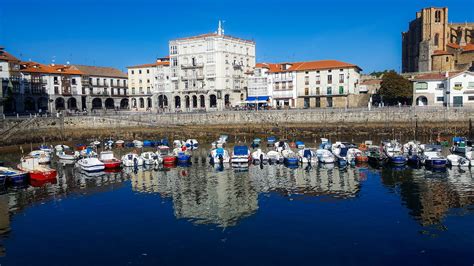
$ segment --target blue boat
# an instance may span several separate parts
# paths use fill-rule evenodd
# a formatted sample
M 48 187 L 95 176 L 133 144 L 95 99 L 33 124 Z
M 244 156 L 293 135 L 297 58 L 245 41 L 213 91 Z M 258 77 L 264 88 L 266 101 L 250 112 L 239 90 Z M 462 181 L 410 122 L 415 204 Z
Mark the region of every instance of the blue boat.
M 164 138 L 159 141 L 159 145 L 164 146 L 168 146 L 169 148 L 169 145 L 170 147 L 169 142 L 167 138 Z
M 401 155 L 392 155 L 394 156 L 389 156 L 389 159 L 390 163 L 394 164 L 395 165 L 403 165 L 407 163 L 407 158 L 405 156 Z
M 133 142 L 126 142 L 125 145 L 125 147 L 129 148 L 133 148 L 135 146 Z
M 255 138 L 252 143 L 252 145 L 251 143 L 252 148 L 256 148 L 260 146 L 261 140 L 260 138 Z
M 144 140 L 143 142 L 143 146 L 146 147 L 150 147 L 154 146 L 154 143 L 152 141 L 148 140 Z
M 297 140 L 295 143 L 297 148 L 300 149 L 306 148 L 305 147 L 305 145 L 303 141 L 301 141 Z
M 442 147 L 439 145 L 425 145 L 425 150 L 423 154 L 423 158 L 425 166 L 429 168 L 445 168 L 447 164 L 447 159 L 443 156 L 441 154 Z
M 387 157 L 389 162 L 394 165 L 403 165 L 407 164 L 407 157 L 404 156 L 401 145 L 396 141 L 395 140 L 393 141 L 387 141 L 383 142 L 383 150 Z
M 9 185 L 15 186 L 19 186 L 24 185 L 28 183 L 28 173 L 10 168 L 4 167 L 0 167 L 0 185 L 11 184 Z
M 421 165 L 422 158 L 420 158 L 422 157 L 416 154 L 412 155 L 408 155 L 407 160 L 408 164 L 415 166 L 417 166 Z
M 190 161 L 191 159 L 191 155 L 187 154 L 184 152 L 179 152 L 177 156 L 177 161 L 182 163 L 186 163 Z
M 268 146 L 272 146 L 275 145 L 275 144 L 277 140 L 277 138 L 273 136 L 271 136 L 267 138 L 267 144 Z

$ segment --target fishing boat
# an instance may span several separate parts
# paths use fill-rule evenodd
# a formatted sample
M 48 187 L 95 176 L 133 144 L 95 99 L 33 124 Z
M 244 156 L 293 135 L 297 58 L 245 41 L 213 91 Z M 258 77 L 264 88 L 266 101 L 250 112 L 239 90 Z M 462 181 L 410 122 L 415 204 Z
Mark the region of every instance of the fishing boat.
M 464 168 L 470 168 L 473 162 L 465 156 L 463 156 L 456 154 L 451 154 L 447 156 L 447 160 L 449 165 Z
M 323 164 L 331 164 L 335 163 L 336 160 L 334 154 L 333 156 L 332 152 L 326 149 L 319 149 L 317 150 L 316 151 L 316 155 L 318 159 L 319 162 Z
M 159 146 L 158 149 L 157 153 L 158 153 L 161 160 L 164 165 L 172 165 L 176 164 L 177 160 L 176 154 L 173 152 L 171 152 L 169 147 L 167 146 Z
M 97 148 L 100 148 L 101 144 L 101 142 L 97 140 L 96 140 L 92 142 L 91 141 L 90 146 Z
M 17 167 L 21 171 L 29 173 L 28 174 L 31 185 L 41 185 L 45 182 L 56 182 L 57 171 L 44 165 L 41 165 L 38 158 L 30 156 L 22 157 L 20 163 Z
M 357 148 L 349 148 L 348 150 L 348 154 L 347 156 L 348 160 L 351 164 L 368 162 L 368 157 L 366 153 Z
M 247 146 L 235 146 L 231 157 L 231 163 L 234 165 L 240 165 L 244 166 L 247 165 L 248 167 L 248 163 L 250 162 L 250 152 Z
M 159 158 L 157 154 L 153 152 L 145 152 L 141 153 L 140 157 L 143 161 L 143 164 L 146 165 L 157 165 L 161 162 L 159 162 Z
M 49 146 L 44 144 L 39 146 L 39 150 L 43 151 L 47 153 L 51 154 L 53 153 L 53 149 L 52 146 Z
M 418 166 L 422 164 L 423 150 L 423 149 L 419 142 L 415 141 L 409 141 L 403 145 L 403 150 L 404 154 L 407 159 L 407 163 L 411 165 Z
M 253 163 L 256 164 L 265 164 L 267 163 L 269 159 L 266 153 L 264 152 L 259 148 L 251 154 Z
M 193 150 L 198 148 L 199 146 L 199 144 L 197 140 L 195 139 L 187 139 L 185 143 L 186 147 L 187 147 Z
M 106 165 L 97 158 L 93 157 L 88 157 L 90 158 L 85 158 L 81 159 L 76 162 L 76 167 L 77 167 L 81 170 L 87 172 L 99 172 L 104 170 Z
M 85 158 L 92 157 L 97 157 L 98 154 L 97 153 L 94 149 L 94 148 L 89 146 L 85 149 L 84 149 L 79 152 L 81 157 Z
M 292 150 L 288 149 L 286 150 L 284 150 L 281 152 L 284 159 L 284 163 L 287 165 L 298 165 L 299 161 L 298 154 L 294 153 Z
M 316 153 L 312 150 L 308 148 L 305 148 L 298 151 L 299 160 L 303 163 L 317 163 L 318 161 L 318 157 Z
M 210 160 L 211 164 L 216 164 L 229 163 L 230 161 L 230 157 L 228 151 L 223 148 L 215 148 L 217 149 L 212 149 L 210 152 Z
M 107 169 L 116 169 L 121 167 L 121 160 L 117 159 L 112 151 L 102 151 L 99 156 L 99 160 L 104 164 L 104 168 Z
M 253 147 L 251 148 L 255 148 L 260 147 L 261 141 L 261 139 L 259 138 L 255 138 L 252 142 L 251 146 Z
M 107 149 L 111 150 L 113 148 L 114 142 L 113 140 L 109 139 L 110 140 L 106 140 L 102 143 L 104 143 L 104 148 Z
M 387 157 L 380 146 L 372 145 L 368 147 L 368 154 L 367 152 L 368 162 L 371 164 L 378 167 L 378 166 L 382 166 L 386 164 L 387 162 Z
M 369 140 L 367 140 L 363 143 L 359 144 L 358 149 L 364 152 L 367 152 L 369 148 L 369 146 L 373 145 L 373 142 Z
M 135 167 L 142 166 L 143 164 L 143 159 L 137 154 L 133 152 L 129 153 L 128 153 L 123 156 L 122 155 L 121 161 L 122 159 L 122 165 L 126 167 Z
M 431 168 L 445 168 L 447 164 L 447 159 L 443 156 L 441 154 L 442 149 L 441 145 L 425 145 L 423 155 L 422 163 L 424 163 L 426 167 Z
M 397 140 L 393 140 L 391 141 L 385 141 L 382 143 L 383 147 L 383 151 L 387 157 L 389 162 L 392 164 L 397 165 L 403 165 L 407 163 L 407 159 L 404 155 L 402 149 L 402 145 L 399 144 Z
M 29 156 L 37 158 L 39 163 L 42 164 L 47 164 L 51 162 L 51 153 L 43 150 L 34 150 L 29 153 Z
M 267 155 L 269 163 L 283 163 L 284 160 L 283 157 L 280 152 L 276 151 L 270 151 L 265 155 Z
M 276 151 L 281 152 L 284 150 L 290 149 L 290 145 L 286 142 L 283 140 L 281 140 L 275 143 L 275 147 Z
M 66 149 L 55 152 L 57 153 L 56 154 L 56 155 L 60 161 L 61 162 L 65 164 L 68 164 L 73 163 L 80 157 L 80 153 L 78 151 L 74 151 Z
M 14 185 L 12 186 L 24 185 L 27 183 L 28 177 L 28 173 L 23 171 L 14 169 L 7 167 L 0 167 L 0 186 L 4 186 L 7 184 Z
M 57 152 L 65 150 L 70 150 L 70 147 L 66 145 L 62 145 L 62 144 L 60 145 L 56 145 L 55 147 L 55 151 Z
M 454 137 L 453 140 L 453 144 L 451 148 L 451 152 L 454 153 L 464 155 L 467 154 L 465 153 L 472 150 L 472 141 L 470 141 L 463 137 Z
M 337 162 L 339 166 L 344 166 L 348 164 L 348 160 L 347 155 L 348 151 L 348 147 L 347 147 L 341 142 L 334 142 L 336 143 L 332 144 L 331 151 L 335 157 Z
M 269 147 L 273 147 L 277 141 L 277 138 L 273 136 L 271 136 L 267 138 L 267 146 Z
M 83 144 L 76 144 L 75 147 L 77 151 L 81 151 L 87 148 L 87 145 Z
M 304 149 L 305 147 L 305 145 L 303 141 L 301 141 L 297 140 L 295 143 L 297 149 Z
M 133 141 L 131 142 L 125 142 L 124 146 L 127 148 L 131 148 L 135 147 L 135 145 Z
M 115 140 L 115 145 L 117 148 L 121 148 L 124 147 L 125 142 L 122 140 L 117 140 L 116 142 Z
M 173 147 L 176 148 L 180 148 L 184 145 L 186 144 L 182 141 L 180 140 L 174 140 L 173 143 Z

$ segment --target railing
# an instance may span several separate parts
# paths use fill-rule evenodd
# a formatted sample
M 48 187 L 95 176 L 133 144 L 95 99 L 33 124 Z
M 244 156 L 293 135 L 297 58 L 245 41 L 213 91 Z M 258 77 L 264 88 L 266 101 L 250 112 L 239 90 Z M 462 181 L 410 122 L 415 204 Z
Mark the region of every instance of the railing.
M 205 67 L 203 66 L 205 65 L 201 63 L 198 63 L 194 64 L 188 64 L 184 65 L 186 64 L 181 65 L 181 68 L 184 69 L 199 68 Z

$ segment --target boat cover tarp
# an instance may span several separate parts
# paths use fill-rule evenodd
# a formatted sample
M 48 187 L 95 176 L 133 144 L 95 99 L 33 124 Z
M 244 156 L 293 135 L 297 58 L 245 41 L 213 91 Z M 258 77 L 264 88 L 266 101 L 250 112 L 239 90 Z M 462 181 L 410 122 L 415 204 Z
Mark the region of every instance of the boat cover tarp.
M 308 149 L 306 150 L 304 150 L 304 152 L 303 156 L 306 158 L 312 157 L 311 151 Z
M 298 145 L 304 145 L 304 142 L 302 141 L 296 141 L 295 144 Z
M 224 153 L 224 149 L 222 148 L 217 148 L 216 151 L 217 156 L 218 155 L 222 155 L 223 157 Z
M 234 155 L 248 155 L 248 147 L 246 146 L 235 146 L 234 149 Z
M 270 136 L 272 137 L 268 137 L 267 140 L 268 141 L 276 142 L 276 137 Z

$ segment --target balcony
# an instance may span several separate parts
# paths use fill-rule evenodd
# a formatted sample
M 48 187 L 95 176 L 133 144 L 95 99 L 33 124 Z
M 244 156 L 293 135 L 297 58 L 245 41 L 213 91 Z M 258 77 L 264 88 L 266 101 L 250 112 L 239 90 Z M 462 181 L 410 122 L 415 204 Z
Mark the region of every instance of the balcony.
M 293 96 L 293 90 L 276 90 L 274 91 L 273 92 L 273 97 L 276 98 L 292 98 Z
M 196 63 L 194 64 L 185 64 L 181 65 L 181 68 L 184 69 L 202 68 L 204 67 L 204 64 L 200 63 Z
M 181 80 L 183 81 L 192 80 L 202 80 L 204 79 L 204 75 L 196 75 L 192 76 L 181 76 Z

